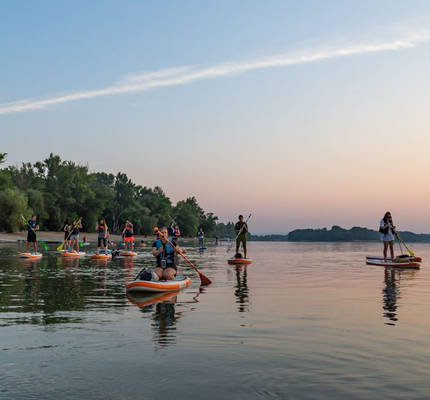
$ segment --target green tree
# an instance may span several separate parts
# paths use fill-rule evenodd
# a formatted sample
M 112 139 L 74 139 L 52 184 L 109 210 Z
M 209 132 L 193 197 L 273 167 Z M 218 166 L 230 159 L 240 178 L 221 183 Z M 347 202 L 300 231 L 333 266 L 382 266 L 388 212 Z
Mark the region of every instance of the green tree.
M 0 192 L 0 230 L 4 230 L 8 232 L 12 232 L 16 231 L 20 228 L 22 219 L 21 220 L 21 215 L 27 216 L 30 212 L 27 205 L 27 197 L 16 188 L 6 188 Z

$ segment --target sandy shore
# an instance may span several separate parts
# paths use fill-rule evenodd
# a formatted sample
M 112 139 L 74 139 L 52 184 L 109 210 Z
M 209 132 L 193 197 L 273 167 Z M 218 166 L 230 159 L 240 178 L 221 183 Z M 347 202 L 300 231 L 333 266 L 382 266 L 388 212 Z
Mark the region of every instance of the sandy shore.
M 43 231 L 39 231 L 38 235 L 40 239 L 48 243 L 61 243 L 64 238 L 64 232 Z M 8 242 L 13 243 L 15 242 L 26 241 L 27 235 L 26 231 L 15 233 L 10 233 L 0 232 L 0 242 Z M 93 243 L 97 243 L 97 233 L 88 233 L 82 232 L 80 235 L 80 239 L 82 241 L 85 236 L 87 241 Z M 135 243 L 142 241 L 153 240 L 155 236 L 151 236 L 135 235 Z M 116 242 L 121 240 L 121 236 L 111 234 L 111 239 Z
M 27 235 L 27 231 L 21 231 L 23 232 L 12 233 L 0 232 L 0 243 L 14 243 L 26 241 Z M 47 243 L 61 243 L 64 238 L 64 232 L 46 231 L 38 232 L 39 239 Z M 97 244 L 97 233 L 91 233 L 81 232 L 79 238 L 82 241 L 84 237 L 86 237 L 86 241 L 92 244 Z M 155 240 L 155 236 L 151 235 L 135 235 L 135 244 L 137 244 L 142 240 L 146 242 L 150 241 L 151 242 Z M 114 242 L 121 242 L 121 235 L 117 235 L 111 234 L 111 240 Z M 198 242 L 196 238 L 182 238 L 181 236 L 181 240 L 192 241 Z

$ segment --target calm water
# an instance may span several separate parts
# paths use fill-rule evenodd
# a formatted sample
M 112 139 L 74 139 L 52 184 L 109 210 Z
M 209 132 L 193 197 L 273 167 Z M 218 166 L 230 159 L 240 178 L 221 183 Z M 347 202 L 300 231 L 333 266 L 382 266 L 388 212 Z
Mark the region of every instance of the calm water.
M 425 259 L 419 271 L 394 271 L 364 264 L 364 255 L 379 253 L 379 244 L 250 243 L 250 255 L 255 262 L 244 270 L 227 265 L 225 247 L 210 248 L 202 254 L 190 249 L 189 255 L 214 283 L 202 290 L 193 271 L 183 266 L 180 272 L 193 277 L 193 284 L 183 292 L 162 298 L 127 298 L 124 286 L 142 267 L 151 265 L 152 259 L 148 249 L 134 260 L 120 259 L 99 263 L 88 259 L 66 261 L 52 253 L 38 261 L 24 261 L 16 258 L 17 247 L 0 246 L 0 399 L 100 399 L 161 398 L 172 395 L 177 399 L 261 398 L 310 399 L 320 398 L 377 399 L 428 399 L 430 395 L 430 274 L 426 261 L 430 262 L 430 245 L 413 245 L 414 251 Z

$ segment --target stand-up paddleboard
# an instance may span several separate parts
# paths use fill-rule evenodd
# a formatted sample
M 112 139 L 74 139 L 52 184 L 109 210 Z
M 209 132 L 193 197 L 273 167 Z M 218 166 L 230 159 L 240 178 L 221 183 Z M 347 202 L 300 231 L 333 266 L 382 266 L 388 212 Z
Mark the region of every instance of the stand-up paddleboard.
M 176 296 L 181 292 L 178 291 L 161 293 L 157 293 L 145 292 L 143 293 L 128 291 L 126 295 L 128 300 L 133 304 L 139 307 L 145 307 L 154 304 L 161 303 L 159 302 L 167 301 Z
M 69 251 L 65 250 L 67 251 L 62 251 L 61 254 L 62 257 L 67 257 L 76 258 L 83 257 L 87 254 L 84 252 Z
M 122 256 L 128 256 L 132 257 L 137 256 L 137 253 L 133 251 L 123 250 L 119 252 L 119 255 Z
M 397 262 L 390 260 L 380 260 L 366 259 L 366 263 L 370 265 L 374 265 L 387 267 L 400 268 L 413 268 L 417 269 L 421 266 L 418 262 L 408 261 L 401 262 Z
M 92 259 L 96 259 L 105 260 L 113 258 L 111 253 L 95 253 L 97 254 L 93 254 L 89 257 Z
M 242 264 L 251 264 L 252 262 L 252 260 L 247 258 L 233 258 L 228 260 L 228 264 L 235 265 Z
M 18 256 L 19 258 L 30 259 L 37 259 L 41 258 L 43 254 L 38 252 L 28 253 L 30 252 L 22 252 L 24 253 L 19 253 Z
M 406 255 L 401 255 L 403 256 L 398 256 L 394 258 L 394 261 L 400 261 L 417 262 L 421 262 L 423 258 L 419 257 Z M 366 256 L 366 259 L 371 260 L 384 260 L 384 257 L 382 256 L 377 256 L 375 255 L 373 256 L 369 255 L 371 256 Z M 391 258 L 387 258 L 387 260 L 392 260 Z
M 168 292 L 177 291 L 186 288 L 190 286 L 191 282 L 190 278 L 181 276 L 177 276 L 174 280 L 164 281 L 152 281 L 136 280 L 131 282 L 126 285 L 127 292 Z

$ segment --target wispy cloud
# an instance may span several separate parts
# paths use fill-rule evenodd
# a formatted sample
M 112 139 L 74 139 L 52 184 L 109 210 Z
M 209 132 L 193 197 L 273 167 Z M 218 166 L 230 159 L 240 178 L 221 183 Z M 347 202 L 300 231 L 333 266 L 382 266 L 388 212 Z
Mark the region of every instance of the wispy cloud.
M 328 50 L 316 50 L 292 54 L 282 54 L 246 62 L 235 62 L 220 64 L 209 67 L 203 67 L 187 66 L 170 68 L 142 74 L 129 76 L 115 84 L 105 88 L 92 90 L 81 91 L 43 99 L 30 99 L 0 104 L 0 114 L 6 114 L 41 109 L 51 106 L 77 100 L 94 98 L 112 95 L 141 92 L 156 88 L 183 85 L 196 81 L 229 76 L 254 70 L 288 66 L 315 62 L 349 56 L 387 51 L 396 51 L 417 46 L 421 43 L 430 40 L 430 33 L 421 33 L 407 36 L 401 39 L 379 43 L 355 44 Z

